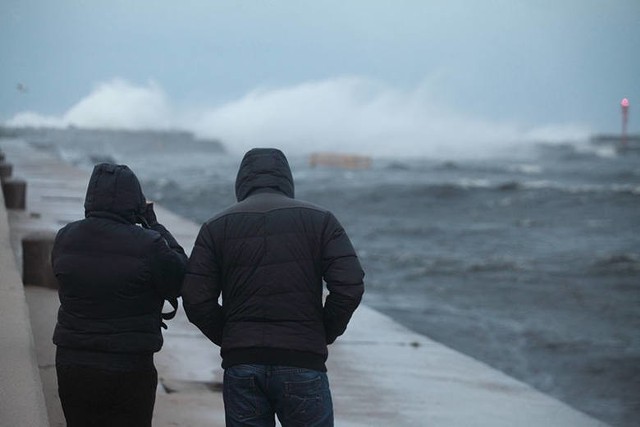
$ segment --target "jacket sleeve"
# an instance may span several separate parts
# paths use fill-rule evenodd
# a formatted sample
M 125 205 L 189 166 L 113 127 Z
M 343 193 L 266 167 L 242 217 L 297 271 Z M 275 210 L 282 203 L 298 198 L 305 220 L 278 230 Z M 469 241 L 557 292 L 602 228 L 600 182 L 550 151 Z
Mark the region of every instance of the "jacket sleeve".
M 177 298 L 180 294 L 182 284 L 186 268 L 187 261 L 187 257 L 183 249 L 167 229 L 160 224 L 156 223 L 150 228 L 160 234 L 153 240 L 152 279 L 160 295 L 166 299 Z
M 323 277 L 329 293 L 325 301 L 323 316 L 327 343 L 332 344 L 337 337 L 343 334 L 353 313 L 361 301 L 364 290 L 363 278 L 364 274 L 354 249 L 345 231 L 333 214 L 328 213 L 324 230 L 324 239 L 322 260 L 323 266 Z
M 183 305 L 189 321 L 199 328 L 214 344 L 221 345 L 224 320 L 222 308 L 218 302 L 221 290 L 220 270 L 214 244 L 206 224 L 200 230 L 188 262 L 187 271 L 183 285 Z

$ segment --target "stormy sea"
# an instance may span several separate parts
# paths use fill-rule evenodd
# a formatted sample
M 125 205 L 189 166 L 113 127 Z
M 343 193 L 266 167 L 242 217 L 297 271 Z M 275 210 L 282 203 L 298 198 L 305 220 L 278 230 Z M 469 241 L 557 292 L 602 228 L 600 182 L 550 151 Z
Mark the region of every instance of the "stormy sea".
M 366 294 L 364 302 L 418 332 L 488 364 L 614 426 L 636 427 L 640 414 L 640 151 L 617 151 L 614 146 L 596 145 L 587 140 L 568 143 L 536 142 L 523 151 L 480 158 L 436 158 L 428 156 L 373 157 L 369 168 L 357 169 L 311 166 L 308 152 L 286 153 L 292 166 L 297 197 L 332 209 L 350 235 L 366 272 Z M 1 137 L 19 139 L 89 171 L 95 163 L 106 161 L 129 165 L 141 179 L 146 197 L 199 224 L 235 201 L 234 182 L 242 154 L 215 140 L 200 140 L 186 132 L 118 131 L 71 129 L 4 129 Z

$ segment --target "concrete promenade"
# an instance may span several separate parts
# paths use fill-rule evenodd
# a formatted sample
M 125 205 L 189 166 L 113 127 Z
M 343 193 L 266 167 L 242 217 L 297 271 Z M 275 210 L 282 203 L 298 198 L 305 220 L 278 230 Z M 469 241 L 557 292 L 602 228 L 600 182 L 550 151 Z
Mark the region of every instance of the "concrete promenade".
M 14 253 L 10 245 L 10 231 L 3 193 L 0 190 L 0 426 L 7 427 L 15 426 L 38 427 L 49 425 L 41 381 L 38 367 L 32 329 L 29 319 L 29 312 L 21 277 L 15 261 Z
M 463 427 L 474 426 L 509 427 L 520 426 L 579 427 L 606 425 L 486 365 L 403 327 L 389 318 L 365 306 L 360 306 L 345 335 L 330 347 L 328 366 L 336 416 L 336 426 L 422 426 Z M 7 211 L 0 205 L 0 311 L 2 318 L 0 350 L 0 426 L 65 426 L 57 394 L 54 361 L 54 347 L 51 340 L 58 303 L 56 290 L 26 285 L 23 292 L 20 278 L 22 237 L 38 230 L 58 230 L 63 224 L 83 217 L 83 201 L 89 174 L 59 161 L 47 152 L 37 150 L 20 140 L 0 140 L 0 148 L 14 167 L 13 175 L 27 180 L 27 206 L 25 211 Z M 221 391 L 222 374 L 218 349 L 189 324 L 181 308 L 165 333 L 165 345 L 155 358 L 160 377 L 153 426 L 224 426 L 224 416 Z M 200 226 L 157 206 L 157 217 L 189 252 Z

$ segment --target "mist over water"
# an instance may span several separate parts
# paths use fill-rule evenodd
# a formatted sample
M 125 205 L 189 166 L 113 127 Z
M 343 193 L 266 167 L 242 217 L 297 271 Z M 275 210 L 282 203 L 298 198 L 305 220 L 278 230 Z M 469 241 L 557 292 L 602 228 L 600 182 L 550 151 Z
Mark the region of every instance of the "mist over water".
M 585 141 L 590 133 L 588 126 L 577 124 L 551 124 L 529 128 L 516 123 L 502 123 L 469 116 L 439 104 L 430 97 L 430 85 L 436 84 L 428 81 L 411 90 L 401 90 L 361 77 L 343 77 L 277 88 L 259 88 L 238 99 L 220 105 L 195 107 L 176 106 L 160 86 L 152 81 L 138 86 L 119 78 L 97 85 L 94 90 L 59 116 L 47 116 L 28 111 L 17 114 L 6 122 L 8 126 L 53 127 L 72 126 L 86 128 L 144 130 L 162 130 L 177 129 L 191 131 L 198 137 L 221 139 L 230 151 L 240 153 L 257 146 L 276 146 L 291 154 L 306 154 L 313 151 L 353 152 L 371 156 L 450 158 L 487 158 L 528 152 L 536 142 L 568 142 Z

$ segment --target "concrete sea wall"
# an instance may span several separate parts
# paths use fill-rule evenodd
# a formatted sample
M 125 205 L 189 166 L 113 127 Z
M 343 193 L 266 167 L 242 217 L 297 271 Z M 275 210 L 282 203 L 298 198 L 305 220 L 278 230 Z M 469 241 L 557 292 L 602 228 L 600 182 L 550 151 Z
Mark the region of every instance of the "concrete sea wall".
M 41 379 L 37 361 L 28 307 L 21 277 L 11 245 L 10 229 L 4 196 L 0 191 L 0 351 L 0 426 L 49 426 Z

